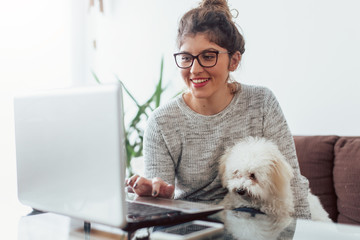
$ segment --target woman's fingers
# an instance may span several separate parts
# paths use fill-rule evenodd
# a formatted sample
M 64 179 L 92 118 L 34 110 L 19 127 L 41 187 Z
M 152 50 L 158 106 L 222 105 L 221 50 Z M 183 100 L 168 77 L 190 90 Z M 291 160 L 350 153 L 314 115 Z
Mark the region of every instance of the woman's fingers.
M 157 177 L 152 179 L 152 195 L 153 197 L 157 197 L 159 195 L 161 186 L 165 183 L 161 178 L 160 178 Z
M 126 180 L 126 186 L 130 186 L 133 187 L 136 181 L 139 177 L 140 176 L 136 174 L 132 176 Z
M 166 184 L 168 185 L 164 188 L 163 193 L 160 194 L 163 194 L 164 197 L 169 198 L 173 198 L 174 194 L 175 186 L 171 184 Z
M 171 198 L 172 198 L 174 191 L 174 186 L 165 182 L 160 178 L 154 178 L 152 181 L 152 188 L 153 186 L 152 192 L 152 196 L 156 197 Z
M 133 187 L 127 186 L 125 188 L 128 193 L 134 193 L 133 189 L 131 188 Z
M 140 177 L 137 177 L 135 182 L 134 183 L 132 187 L 134 192 L 138 195 L 141 196 L 151 196 L 152 194 L 152 184 L 151 180 L 138 176 Z
M 126 180 L 126 184 L 128 192 L 133 192 L 140 196 L 151 196 L 155 197 L 172 198 L 174 193 L 174 186 L 165 182 L 160 178 L 156 177 L 151 180 L 145 178 L 138 175 L 135 175 Z
M 147 179 L 136 174 L 126 180 L 126 187 L 128 192 L 136 193 L 137 195 L 142 196 L 150 196 L 151 194 L 152 187 L 151 185 L 151 181 Z

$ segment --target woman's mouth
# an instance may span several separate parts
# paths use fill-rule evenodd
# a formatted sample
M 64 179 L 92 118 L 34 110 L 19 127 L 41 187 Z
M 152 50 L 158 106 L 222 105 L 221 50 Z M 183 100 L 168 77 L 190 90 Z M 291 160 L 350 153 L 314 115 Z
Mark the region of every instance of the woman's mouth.
M 211 78 L 195 78 L 191 79 L 192 82 L 194 87 L 202 87 L 206 85 L 210 79 Z

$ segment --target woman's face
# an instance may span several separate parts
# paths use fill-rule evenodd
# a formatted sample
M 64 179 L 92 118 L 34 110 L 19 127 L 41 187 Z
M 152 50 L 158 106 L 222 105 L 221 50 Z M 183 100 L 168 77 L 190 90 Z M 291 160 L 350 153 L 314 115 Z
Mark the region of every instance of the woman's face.
M 193 97 L 207 99 L 214 98 L 223 96 L 219 93 L 229 92 L 227 88 L 227 80 L 230 72 L 236 69 L 238 62 L 233 70 L 233 63 L 230 63 L 229 55 L 225 53 L 223 53 L 218 55 L 218 60 L 216 65 L 209 68 L 205 68 L 200 65 L 197 59 L 194 59 L 193 65 L 189 68 L 185 69 L 181 69 L 181 75 L 189 89 Z M 180 50 L 183 53 L 188 53 L 194 56 L 208 50 L 212 51 L 227 52 L 227 49 L 223 48 L 216 44 L 208 40 L 205 34 L 197 34 L 194 36 L 189 36 L 184 38 Z

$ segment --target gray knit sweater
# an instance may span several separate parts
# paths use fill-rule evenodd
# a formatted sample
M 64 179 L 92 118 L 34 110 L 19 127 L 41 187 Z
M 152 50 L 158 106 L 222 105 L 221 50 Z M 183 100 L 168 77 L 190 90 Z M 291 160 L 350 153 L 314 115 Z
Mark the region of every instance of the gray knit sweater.
M 240 90 L 236 92 L 230 104 L 222 111 L 215 115 L 207 116 L 196 113 L 188 107 L 181 96 L 174 99 L 154 111 L 148 121 L 144 139 L 145 176 L 149 178 L 158 177 L 171 184 L 175 184 L 175 198 L 196 201 L 217 202 L 225 197 L 227 190 L 222 187 L 218 172 L 218 161 L 226 148 L 232 146 L 239 140 L 247 136 L 255 136 L 264 137 L 272 140 L 278 144 L 280 150 L 294 169 L 295 176 L 291 183 L 294 194 L 296 217 L 305 218 L 311 217 L 307 199 L 308 189 L 308 180 L 300 174 L 293 139 L 279 104 L 272 92 L 265 87 L 251 86 L 242 84 Z

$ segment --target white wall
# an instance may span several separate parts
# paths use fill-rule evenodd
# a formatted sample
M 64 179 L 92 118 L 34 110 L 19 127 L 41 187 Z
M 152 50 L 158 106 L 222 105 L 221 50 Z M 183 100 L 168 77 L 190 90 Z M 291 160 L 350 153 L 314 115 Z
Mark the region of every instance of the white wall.
M 237 80 L 244 83 L 267 86 L 276 94 L 290 125 L 293 134 L 321 134 L 360 135 L 360 113 L 360 97 L 358 93 L 360 89 L 360 17 L 358 13 L 360 2 L 356 0 L 304 0 L 300 1 L 274 0 L 247 1 L 243 0 L 229 0 L 230 7 L 239 10 L 239 15 L 236 21 L 242 28 L 246 41 L 246 49 L 240 69 L 234 75 Z M 88 61 L 85 79 L 73 79 L 80 84 L 95 82 L 90 75 L 90 69 L 94 70 L 104 82 L 114 81 L 114 74 L 118 75 L 138 98 L 143 100 L 150 95 L 154 85 L 158 78 L 161 54 L 165 56 L 165 80 L 169 85 L 169 97 L 183 86 L 171 54 L 176 51 L 175 42 L 177 23 L 181 15 L 188 9 L 196 5 L 197 1 L 189 0 L 184 1 L 168 0 L 149 1 L 145 0 L 133 1 L 118 1 L 104 0 L 104 13 L 99 13 L 97 5 L 86 12 L 87 37 L 83 39 Z M 97 49 L 91 47 L 94 39 L 97 43 Z
M 308 0 L 298 1 L 275 0 L 271 1 L 263 1 L 259 4 L 254 1 L 233 1 L 235 7 L 240 10 L 238 21 L 242 26 L 247 43 L 247 51 L 244 56 L 243 68 L 239 78 L 244 81 L 251 83 L 269 86 L 277 96 L 294 134 L 323 134 L 360 135 L 360 129 L 358 125 L 360 121 L 360 97 L 358 93 L 360 89 L 360 16 L 358 12 L 360 5 L 360 1 L 344 0 Z
M 70 21 L 70 1 L 24 0 L 1 1 L 0 8 L 0 188 L 1 192 L 0 203 L 0 213 L 8 217 L 0 219 L 2 235 L 6 237 L 8 232 L 16 240 L 18 216 L 28 213 L 29 209 L 23 206 L 17 201 L 16 172 L 12 97 L 18 90 L 62 87 L 71 85 L 71 74 Z

